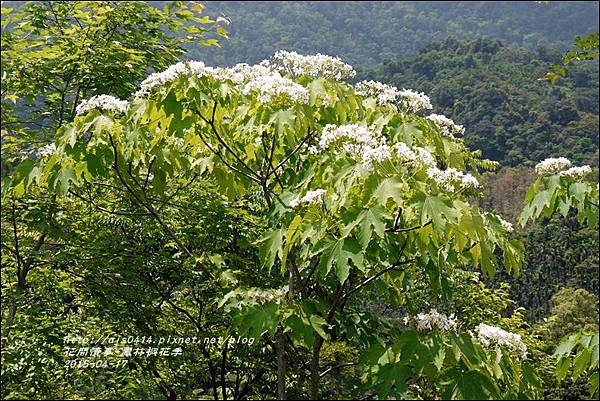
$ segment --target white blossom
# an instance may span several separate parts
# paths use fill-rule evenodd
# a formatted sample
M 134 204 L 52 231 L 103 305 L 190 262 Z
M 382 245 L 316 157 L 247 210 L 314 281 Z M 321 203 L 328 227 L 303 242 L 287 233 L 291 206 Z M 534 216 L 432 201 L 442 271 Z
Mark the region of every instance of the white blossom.
M 426 149 L 418 146 L 412 149 L 402 142 L 399 142 L 394 145 L 394 149 L 399 160 L 404 163 L 408 163 L 413 164 L 417 163 L 425 167 L 431 168 L 436 166 L 436 162 L 430 152 Z
M 377 133 L 373 128 L 369 128 L 355 124 L 340 125 L 340 126 L 328 124 L 323 129 L 318 145 L 318 149 L 322 150 L 330 148 L 333 144 L 339 144 L 341 149 L 360 162 L 363 167 L 368 170 L 372 169 L 374 162 L 380 163 L 392 157 L 390 150 L 386 143 L 386 138 Z M 314 148 L 308 151 L 315 152 Z
M 436 162 L 432 154 L 425 148 L 420 147 L 416 147 L 415 150 L 417 157 L 417 161 L 427 168 L 436 167 Z
M 371 147 L 367 146 L 363 147 L 361 154 L 361 162 L 364 168 L 371 170 L 374 162 L 380 163 L 386 160 L 390 160 L 392 156 L 388 147 L 384 142 L 375 147 Z
M 328 192 L 323 189 L 317 189 L 312 191 L 308 191 L 305 195 L 301 197 L 299 196 L 294 199 L 290 202 L 290 207 L 295 208 L 302 204 L 314 205 L 319 204 L 323 202 L 323 196 Z
M 274 73 L 269 75 L 263 75 L 256 78 L 247 83 L 244 87 L 243 92 L 246 95 L 253 91 L 257 92 L 259 101 L 262 103 L 268 103 L 277 100 L 284 99 L 300 103 L 308 103 L 309 99 L 308 90 L 301 85 L 296 83 L 290 79 L 281 76 L 278 74 Z
M 226 68 L 221 67 L 213 68 L 207 67 L 206 71 L 212 75 L 215 79 L 223 81 L 226 80 L 230 80 L 236 84 L 241 84 L 265 75 L 271 75 L 272 73 L 270 69 L 262 65 L 249 65 L 245 63 L 239 63 L 232 67 Z
M 109 111 L 115 113 L 125 113 L 129 103 L 125 100 L 121 100 L 113 96 L 107 95 L 99 95 L 83 101 L 76 107 L 76 114 L 79 115 L 83 114 L 89 111 L 97 109 L 105 111 Z
M 170 66 L 165 71 L 150 74 L 140 85 L 140 89 L 136 92 L 135 96 L 136 98 L 148 96 L 156 87 L 164 86 L 167 83 L 172 82 L 183 76 L 203 76 L 214 71 L 212 68 L 207 68 L 203 62 L 190 60 L 192 61 L 183 61 Z
M 374 97 L 377 101 L 377 105 L 394 104 L 398 101 L 401 92 L 396 87 L 379 82 L 377 81 L 369 80 L 367 81 L 360 81 L 355 86 L 355 90 L 356 94 L 366 97 Z
M 172 137 L 169 142 L 176 147 L 181 148 L 183 148 L 185 142 L 183 138 Z
M 411 149 L 404 143 L 403 142 L 399 142 L 394 145 L 394 150 L 395 150 L 398 157 L 402 162 L 407 163 L 412 163 L 416 161 L 417 160 L 417 156 L 415 152 Z
M 55 143 L 52 142 L 45 145 L 39 148 L 34 151 L 35 155 L 39 158 L 42 158 L 50 156 L 55 153 L 57 148 L 56 147 Z
M 500 216 L 496 214 L 490 213 L 486 213 L 486 215 L 492 215 L 497 219 L 498 219 L 503 229 L 510 233 L 514 231 L 514 227 L 513 227 L 512 223 L 509 222 L 505 220 Z
M 431 114 L 425 118 L 432 121 L 437 125 L 440 130 L 441 134 L 448 137 L 453 137 L 457 135 L 463 135 L 465 131 L 464 126 L 456 124 L 453 120 L 443 115 L 435 114 Z
M 343 141 L 343 146 L 345 150 L 351 153 L 360 153 L 363 147 L 363 146 L 376 147 L 380 146 L 380 139 L 376 133 L 366 127 L 355 124 L 339 125 L 328 124 L 323 129 L 318 145 L 320 149 L 327 149 L 333 144 L 339 141 Z
M 394 104 L 399 108 L 405 111 L 415 113 L 421 110 L 432 108 L 429 97 L 423 93 L 407 89 L 398 90 L 395 86 L 388 85 L 383 83 L 370 80 L 372 81 L 361 81 L 355 85 L 355 90 L 357 94 L 367 97 L 374 97 L 377 101 L 377 105 Z
M 538 175 L 543 176 L 550 176 L 555 175 L 571 166 L 571 162 L 567 159 L 563 157 L 557 158 L 548 158 L 539 163 L 535 166 L 535 170 Z
M 438 186 L 444 190 L 450 192 L 455 192 L 457 184 L 461 190 L 474 189 L 479 187 L 479 183 L 475 177 L 468 173 L 463 173 L 463 172 L 453 168 L 449 168 L 445 170 L 442 170 L 436 167 L 430 167 L 427 172 L 428 176 L 435 181 Z
M 592 172 L 591 166 L 587 165 L 583 165 L 585 166 L 576 167 L 572 167 L 567 170 L 563 171 L 560 172 L 559 175 L 562 176 L 570 177 L 576 180 L 580 180 Z
M 510 233 L 513 232 L 514 229 L 512 223 L 509 222 L 505 220 L 498 216 L 498 218 L 502 227 L 508 232 Z
M 331 78 L 338 80 L 342 80 L 354 77 L 356 73 L 352 66 L 344 62 L 338 57 L 333 57 L 321 54 L 311 55 L 302 55 L 294 51 L 278 50 L 270 59 L 262 61 L 261 65 L 285 75 L 289 74 L 295 77 L 306 76 L 314 78 L 320 77 Z
M 431 309 L 428 313 L 420 313 L 416 316 L 412 317 L 405 317 L 404 320 L 405 325 L 414 327 L 417 330 L 423 332 L 435 330 L 448 331 L 456 331 L 458 328 L 458 322 L 454 315 L 447 316 L 444 314 L 439 312 L 435 309 Z
M 486 347 L 501 346 L 505 346 L 514 351 L 519 352 L 524 359 L 527 354 L 527 346 L 523 343 L 520 335 L 508 332 L 500 328 L 481 323 L 476 328 L 477 336 L 481 344 Z
M 280 304 L 286 296 L 287 290 L 284 286 L 284 288 L 264 290 L 258 289 L 259 288 L 249 290 L 248 293 L 249 296 L 255 299 L 258 304 L 263 305 L 269 302 L 275 302 L 276 304 Z
M 399 92 L 399 98 L 398 103 L 400 108 L 405 111 L 415 113 L 421 110 L 428 109 L 432 109 L 432 106 L 429 97 L 423 93 L 414 91 L 409 89 L 404 89 Z

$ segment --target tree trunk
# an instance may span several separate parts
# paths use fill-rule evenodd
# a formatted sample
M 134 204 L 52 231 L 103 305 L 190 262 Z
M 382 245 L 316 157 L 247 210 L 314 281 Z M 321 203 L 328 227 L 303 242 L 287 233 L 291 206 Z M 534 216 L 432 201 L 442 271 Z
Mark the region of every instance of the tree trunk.
M 320 372 L 320 351 L 324 341 L 322 337 L 317 333 L 313 332 L 315 339 L 313 344 L 312 353 L 311 363 L 310 367 L 311 373 L 311 380 L 310 395 L 312 400 L 319 400 Z
M 286 384 L 285 380 L 286 370 L 285 347 L 286 338 L 282 328 L 280 327 L 276 335 L 276 343 L 277 365 L 277 394 L 279 400 L 286 400 Z

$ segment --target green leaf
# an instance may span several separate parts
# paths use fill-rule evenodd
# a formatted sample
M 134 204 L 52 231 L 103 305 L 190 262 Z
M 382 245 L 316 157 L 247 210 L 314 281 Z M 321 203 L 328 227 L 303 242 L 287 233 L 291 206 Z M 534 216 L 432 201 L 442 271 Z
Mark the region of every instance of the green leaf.
M 318 334 L 323 338 L 327 340 L 329 338 L 322 327 L 327 325 L 325 319 L 318 315 L 314 315 L 311 315 L 309 319 L 311 325 Z
M 288 254 L 299 236 L 301 231 L 302 221 L 302 217 L 298 214 L 292 221 L 285 234 L 285 247 L 282 253 L 281 271 L 283 272 L 285 269 Z
M 443 231 L 448 220 L 453 219 L 457 217 L 457 213 L 448 199 L 438 196 L 427 196 L 423 203 L 421 217 L 421 226 L 427 223 L 431 220 L 435 229 L 439 231 Z
M 358 226 L 359 230 L 357 234 L 358 240 L 363 250 L 365 250 L 371 239 L 373 228 L 380 239 L 384 239 L 385 229 L 385 223 L 384 219 L 389 217 L 389 215 L 384 207 L 380 205 L 377 205 L 368 209 L 363 209 L 356 218 L 344 227 L 341 232 L 342 237 L 347 237 L 352 232 L 354 228 Z
M 365 187 L 364 192 L 366 196 L 365 203 L 367 203 L 371 198 L 375 198 L 379 204 L 384 205 L 386 204 L 388 199 L 393 199 L 396 204 L 400 205 L 402 202 L 402 198 L 406 191 L 406 186 L 398 176 L 383 178 L 372 174 L 365 182 Z
M 582 348 L 576 356 L 573 361 L 573 373 L 572 377 L 574 382 L 579 378 L 579 376 L 587 370 L 590 362 L 591 354 L 591 350 L 588 348 Z
M 341 284 L 347 279 L 350 269 L 349 261 L 352 260 L 355 266 L 362 270 L 364 269 L 362 248 L 356 239 L 352 238 L 344 238 L 337 240 L 331 237 L 325 237 L 316 244 L 313 251 L 315 255 L 321 253 L 321 269 L 325 270 L 325 274 L 329 273 L 333 265 L 335 265 L 337 278 Z
M 283 253 L 282 247 L 283 239 L 283 229 L 276 229 L 267 232 L 259 241 L 259 256 L 261 263 L 261 268 L 266 268 L 270 271 L 278 255 L 281 260 Z
M 459 376 L 456 383 L 456 389 L 455 398 L 467 400 L 475 400 L 498 399 L 492 395 L 497 393 L 495 385 L 489 378 L 478 371 L 469 371 Z
M 588 379 L 588 383 L 590 395 L 591 395 L 591 399 L 597 399 L 598 397 L 599 377 L 599 373 L 600 372 L 596 371 L 590 375 Z
M 569 370 L 571 366 L 571 362 L 569 358 L 561 358 L 557 364 L 555 372 L 556 377 L 558 382 L 561 382 L 566 377 Z

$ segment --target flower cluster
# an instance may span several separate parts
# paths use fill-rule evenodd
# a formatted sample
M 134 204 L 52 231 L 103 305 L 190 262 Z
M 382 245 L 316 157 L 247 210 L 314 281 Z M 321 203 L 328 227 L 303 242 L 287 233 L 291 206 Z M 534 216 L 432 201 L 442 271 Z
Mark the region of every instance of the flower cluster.
M 500 223 L 501 227 L 505 230 L 510 233 L 513 232 L 514 229 L 512 223 L 509 222 L 505 220 L 500 216 L 496 214 L 486 212 L 485 214 L 494 216 Z
M 229 80 L 238 85 L 262 76 L 272 75 L 272 71 L 268 68 L 262 65 L 249 65 L 245 63 L 240 63 L 228 68 L 218 67 L 216 68 L 206 67 L 205 72 L 211 75 L 216 79 L 222 81 Z
M 263 75 L 256 78 L 247 83 L 244 87 L 243 92 L 246 95 L 253 91 L 258 92 L 258 98 L 261 103 L 268 103 L 277 100 L 289 100 L 293 102 L 304 103 L 308 103 L 309 99 L 308 90 L 301 85 L 296 83 L 290 79 L 281 76 L 278 74 L 274 73 L 269 75 Z
M 581 180 L 591 173 L 592 171 L 591 167 L 588 165 L 583 165 L 585 166 L 572 167 L 566 170 L 560 172 L 559 175 L 562 176 L 570 177 L 576 180 Z
M 513 232 L 514 229 L 512 223 L 509 222 L 503 219 L 499 216 L 497 216 L 499 220 L 501 225 L 506 231 L 510 233 Z
M 56 147 L 55 143 L 49 143 L 39 148 L 34 151 L 35 155 L 39 158 L 42 158 L 50 156 L 56 152 Z
M 280 288 L 272 290 L 250 289 L 247 294 L 252 298 L 254 298 L 258 304 L 263 305 L 270 302 L 274 302 L 279 305 L 285 297 L 287 290 L 284 288 Z
M 339 57 L 333 57 L 321 54 L 304 56 L 294 51 L 289 51 L 279 50 L 269 59 L 261 62 L 261 65 L 283 74 L 289 74 L 295 77 L 306 76 L 314 78 L 319 77 L 332 78 L 338 80 L 342 80 L 355 77 L 356 73 L 352 66 L 343 62 Z
M 302 197 L 298 196 L 290 202 L 290 207 L 295 208 L 302 204 L 309 204 L 307 205 L 319 204 L 323 202 L 323 196 L 328 192 L 323 189 L 317 189 L 313 191 L 309 191 Z
M 404 89 L 399 92 L 399 97 L 398 104 L 399 108 L 405 111 L 415 113 L 421 110 L 432 109 L 432 106 L 429 97 L 423 93 L 414 91 L 409 89 Z
M 468 173 L 463 173 L 463 172 L 453 168 L 449 168 L 445 170 L 442 170 L 436 167 L 430 167 L 427 172 L 428 176 L 435 181 L 440 188 L 449 192 L 455 192 L 457 185 L 460 190 L 467 190 L 479 188 L 479 183 L 475 177 Z
M 571 166 L 571 162 L 567 159 L 563 157 L 557 158 L 548 158 L 539 163 L 535 166 L 535 170 L 538 175 L 543 176 L 550 176 L 555 175 Z
M 174 137 L 167 137 L 167 142 L 174 146 L 175 147 L 179 148 L 183 148 L 184 146 L 185 141 L 184 138 Z
M 369 97 L 374 97 L 377 101 L 377 105 L 394 104 L 402 110 L 415 113 L 421 110 L 427 109 L 431 109 L 432 107 L 429 97 L 423 93 L 418 92 L 407 89 L 398 90 L 396 87 L 372 80 L 370 81 L 361 81 L 355 85 L 355 90 L 358 95 Z
M 99 95 L 83 101 L 76 107 L 76 114 L 80 115 L 92 110 L 98 109 L 115 113 L 125 113 L 128 106 L 128 102 L 109 95 Z
M 477 336 L 481 344 L 486 347 L 499 346 L 505 346 L 514 351 L 520 353 L 523 358 L 525 358 L 527 354 L 527 346 L 523 343 L 520 335 L 508 332 L 500 328 L 481 323 L 476 328 Z
M 457 135 L 463 135 L 465 131 L 464 126 L 456 124 L 453 120 L 443 115 L 431 114 L 425 118 L 435 123 L 439 127 L 440 131 L 443 136 L 451 137 L 455 137 Z
M 410 164 L 418 163 L 425 167 L 432 168 L 436 166 L 435 160 L 431 154 L 427 149 L 420 147 L 415 147 L 414 150 L 410 148 L 403 142 L 398 142 L 393 146 L 400 161 L 404 163 L 412 163 Z
M 191 76 L 195 75 L 202 76 L 208 72 L 212 72 L 214 69 L 206 69 L 204 62 L 194 61 L 183 61 L 176 64 L 172 65 L 162 72 L 150 74 L 140 85 L 140 89 L 136 92 L 135 96 L 136 98 L 148 96 L 154 88 L 165 85 L 166 83 L 174 81 L 183 76 Z
M 367 146 L 363 147 L 361 155 L 361 163 L 364 168 L 368 170 L 371 170 L 373 166 L 373 163 L 382 163 L 383 161 L 391 159 L 392 157 L 391 153 L 388 147 L 385 143 L 385 138 L 382 138 L 382 143 L 375 147 L 371 147 Z
M 420 313 L 416 316 L 412 317 L 405 317 L 404 322 L 406 326 L 413 327 L 417 330 L 423 332 L 435 330 L 448 331 L 456 331 L 458 328 L 458 322 L 453 313 L 449 317 L 442 313 L 439 313 L 436 309 L 432 309 L 427 313 Z
M 377 101 L 378 105 L 392 104 L 396 103 L 400 95 L 400 93 L 396 87 L 375 81 L 370 80 L 368 81 L 364 81 L 358 82 L 355 86 L 355 90 L 356 94 L 366 97 L 374 97 Z
M 318 145 L 318 149 L 323 150 L 329 148 L 332 144 L 340 142 L 343 150 L 360 161 L 364 168 L 371 169 L 374 162 L 381 162 L 392 157 L 391 153 L 386 143 L 386 138 L 381 136 L 372 129 L 355 124 L 342 125 L 340 126 L 328 124 L 323 129 Z M 310 151 L 314 153 L 319 150 L 312 148 Z
M 375 147 L 379 145 L 379 138 L 374 132 L 366 127 L 355 124 L 341 125 L 340 126 L 336 125 L 328 124 L 323 129 L 318 145 L 320 149 L 327 149 L 333 144 L 341 140 L 344 140 L 344 149 L 352 153 L 359 153 L 362 149 L 363 146 Z

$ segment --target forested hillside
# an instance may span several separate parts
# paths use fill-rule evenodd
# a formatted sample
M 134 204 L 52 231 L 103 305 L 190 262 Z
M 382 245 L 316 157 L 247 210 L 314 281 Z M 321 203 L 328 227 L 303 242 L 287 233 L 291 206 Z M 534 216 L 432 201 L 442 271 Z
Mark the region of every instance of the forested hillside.
M 230 40 L 223 42 L 220 49 L 193 48 L 189 56 L 214 64 L 231 65 L 240 62 L 256 63 L 280 49 L 295 50 L 306 54 L 319 52 L 340 56 L 356 67 L 371 67 L 388 58 L 406 57 L 432 43 L 443 40 L 450 35 L 463 39 L 489 37 L 501 40 L 511 47 L 533 49 L 543 45 L 562 51 L 571 45 L 575 35 L 584 35 L 598 29 L 598 2 L 568 2 L 552 1 L 547 3 L 530 1 L 518 2 L 465 1 L 461 2 L 309 2 L 243 2 L 207 1 L 206 12 L 213 16 L 223 15 L 231 19 Z
M 466 127 L 465 141 L 472 149 L 481 149 L 484 155 L 505 165 L 525 165 L 530 166 L 547 157 L 563 155 L 577 161 L 598 166 L 598 62 L 582 62 L 572 68 L 567 79 L 560 80 L 556 87 L 538 79 L 548 70 L 550 65 L 560 60 L 560 53 L 555 50 L 540 48 L 534 51 L 510 49 L 499 41 L 482 39 L 467 41 L 448 39 L 441 42 L 429 45 L 414 56 L 386 61 L 371 71 L 363 74 L 363 78 L 379 80 L 400 87 L 410 88 L 428 93 L 432 100 L 435 111 L 453 119 Z

